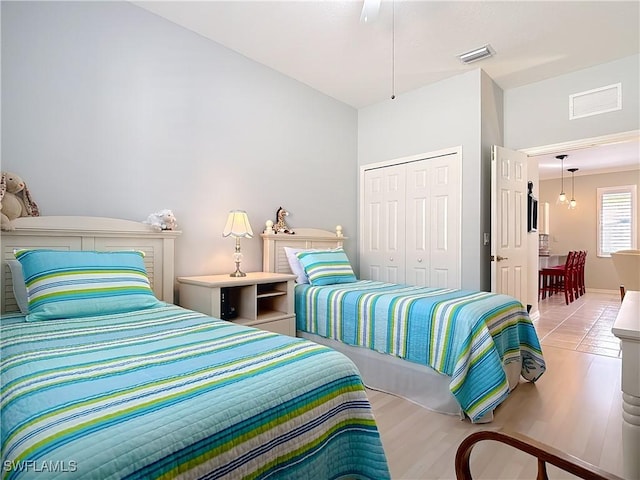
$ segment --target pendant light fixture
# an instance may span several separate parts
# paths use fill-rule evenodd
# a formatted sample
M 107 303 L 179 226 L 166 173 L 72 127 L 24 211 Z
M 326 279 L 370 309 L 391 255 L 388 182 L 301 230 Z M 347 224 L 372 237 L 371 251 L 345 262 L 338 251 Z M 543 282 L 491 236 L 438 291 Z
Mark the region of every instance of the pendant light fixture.
M 559 155 L 555 157 L 561 161 L 561 192 L 558 198 L 558 203 L 563 204 L 565 204 L 567 201 L 566 195 L 564 191 L 564 159 L 568 157 L 568 155 L 564 154 L 563 155 Z
M 574 192 L 574 173 L 580 169 L 577 168 L 569 168 L 568 171 L 571 172 L 572 177 L 572 194 L 571 199 L 569 203 L 569 207 L 570 209 L 574 209 L 576 207 L 577 203 L 575 199 Z

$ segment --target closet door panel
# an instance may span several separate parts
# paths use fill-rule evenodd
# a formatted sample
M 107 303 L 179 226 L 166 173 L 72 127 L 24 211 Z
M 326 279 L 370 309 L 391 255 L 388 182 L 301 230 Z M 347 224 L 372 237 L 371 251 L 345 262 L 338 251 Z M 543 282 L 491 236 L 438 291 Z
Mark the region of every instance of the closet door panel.
M 442 269 L 434 268 L 431 273 L 431 283 L 430 281 L 431 286 L 439 288 L 446 288 L 450 283 L 449 277 L 450 275 L 450 269 L 446 268 Z
M 362 248 L 360 266 L 360 277 L 365 279 L 379 280 L 381 273 L 381 265 L 383 238 L 384 233 L 383 206 L 383 176 L 380 170 L 375 170 L 371 171 L 367 171 L 364 178 L 365 201 L 364 210 L 364 223 Z
M 431 286 L 435 287 L 460 288 L 461 281 L 460 274 L 460 251 L 461 237 L 460 186 L 461 182 L 460 169 L 460 160 L 458 155 L 431 159 L 432 177 L 432 182 L 430 186 L 431 202 L 430 241 L 430 257 L 431 275 L 429 281 Z
M 430 226 L 430 194 L 431 170 L 428 159 L 407 164 L 406 197 L 407 210 L 406 215 L 406 268 L 407 274 L 406 283 L 425 286 L 429 283 L 430 258 L 429 234 Z
M 364 174 L 364 223 L 360 270 L 360 278 L 391 282 L 403 282 L 405 277 L 404 260 L 405 226 L 405 203 L 404 199 L 405 177 L 405 172 L 401 165 L 370 170 Z

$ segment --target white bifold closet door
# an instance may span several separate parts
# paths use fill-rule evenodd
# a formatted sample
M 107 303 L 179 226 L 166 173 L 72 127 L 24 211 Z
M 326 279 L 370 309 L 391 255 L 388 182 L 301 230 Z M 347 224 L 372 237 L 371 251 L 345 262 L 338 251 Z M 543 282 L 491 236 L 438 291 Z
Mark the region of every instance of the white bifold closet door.
M 361 278 L 397 283 L 438 287 L 460 288 L 460 157 L 457 153 L 406 161 L 393 165 L 365 168 L 362 177 L 363 224 L 360 263 Z
M 361 278 L 396 283 L 404 283 L 406 278 L 405 269 L 405 237 L 406 231 L 405 217 L 406 195 L 405 191 L 406 165 L 397 165 L 381 168 L 375 168 L 364 172 L 364 193 L 363 246 L 361 250 L 360 259 Z

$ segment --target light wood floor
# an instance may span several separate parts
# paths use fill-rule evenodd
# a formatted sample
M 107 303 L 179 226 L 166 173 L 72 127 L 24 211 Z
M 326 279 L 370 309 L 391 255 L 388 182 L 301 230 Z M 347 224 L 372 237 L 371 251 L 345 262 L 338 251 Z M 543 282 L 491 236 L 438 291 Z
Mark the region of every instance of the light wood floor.
M 541 305 L 541 318 L 534 323 L 540 325 L 540 336 L 548 371 L 534 384 L 522 382 L 496 411 L 494 422 L 482 425 L 475 425 L 458 417 L 434 413 L 400 398 L 368 389 L 393 479 L 455 479 L 454 459 L 457 446 L 468 434 L 481 429 L 507 429 L 525 434 L 619 476 L 623 476 L 621 439 L 622 397 L 620 388 L 621 360 L 615 352 L 615 344 L 608 344 L 609 351 L 597 354 L 580 351 L 578 347 L 592 330 L 604 312 L 607 318 L 619 305 L 619 297 L 594 293 L 588 293 L 568 308 L 563 303 L 554 306 L 552 300 Z M 474 448 L 471 459 L 471 472 L 477 479 L 505 479 L 536 478 L 537 462 L 530 456 L 493 442 L 482 442 Z M 585 321 L 581 339 L 560 341 L 567 331 L 558 327 L 570 319 L 569 326 L 576 330 L 575 322 L 583 316 Z M 550 478 L 576 478 L 549 465 L 548 470 Z

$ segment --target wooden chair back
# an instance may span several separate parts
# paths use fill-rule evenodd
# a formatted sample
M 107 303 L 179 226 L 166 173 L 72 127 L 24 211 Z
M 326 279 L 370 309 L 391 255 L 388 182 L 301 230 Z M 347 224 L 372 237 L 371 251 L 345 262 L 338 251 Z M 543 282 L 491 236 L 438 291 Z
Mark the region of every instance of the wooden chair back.
M 525 435 L 514 432 L 510 432 L 503 430 L 476 431 L 465 438 L 457 449 L 455 461 L 456 480 L 472 480 L 470 468 L 470 456 L 473 448 L 479 441 L 490 440 L 502 443 L 524 452 L 537 458 L 538 469 L 537 480 L 549 480 L 546 468 L 547 462 L 579 478 L 590 480 L 622 480 L 622 479 L 574 456 L 570 455 Z

